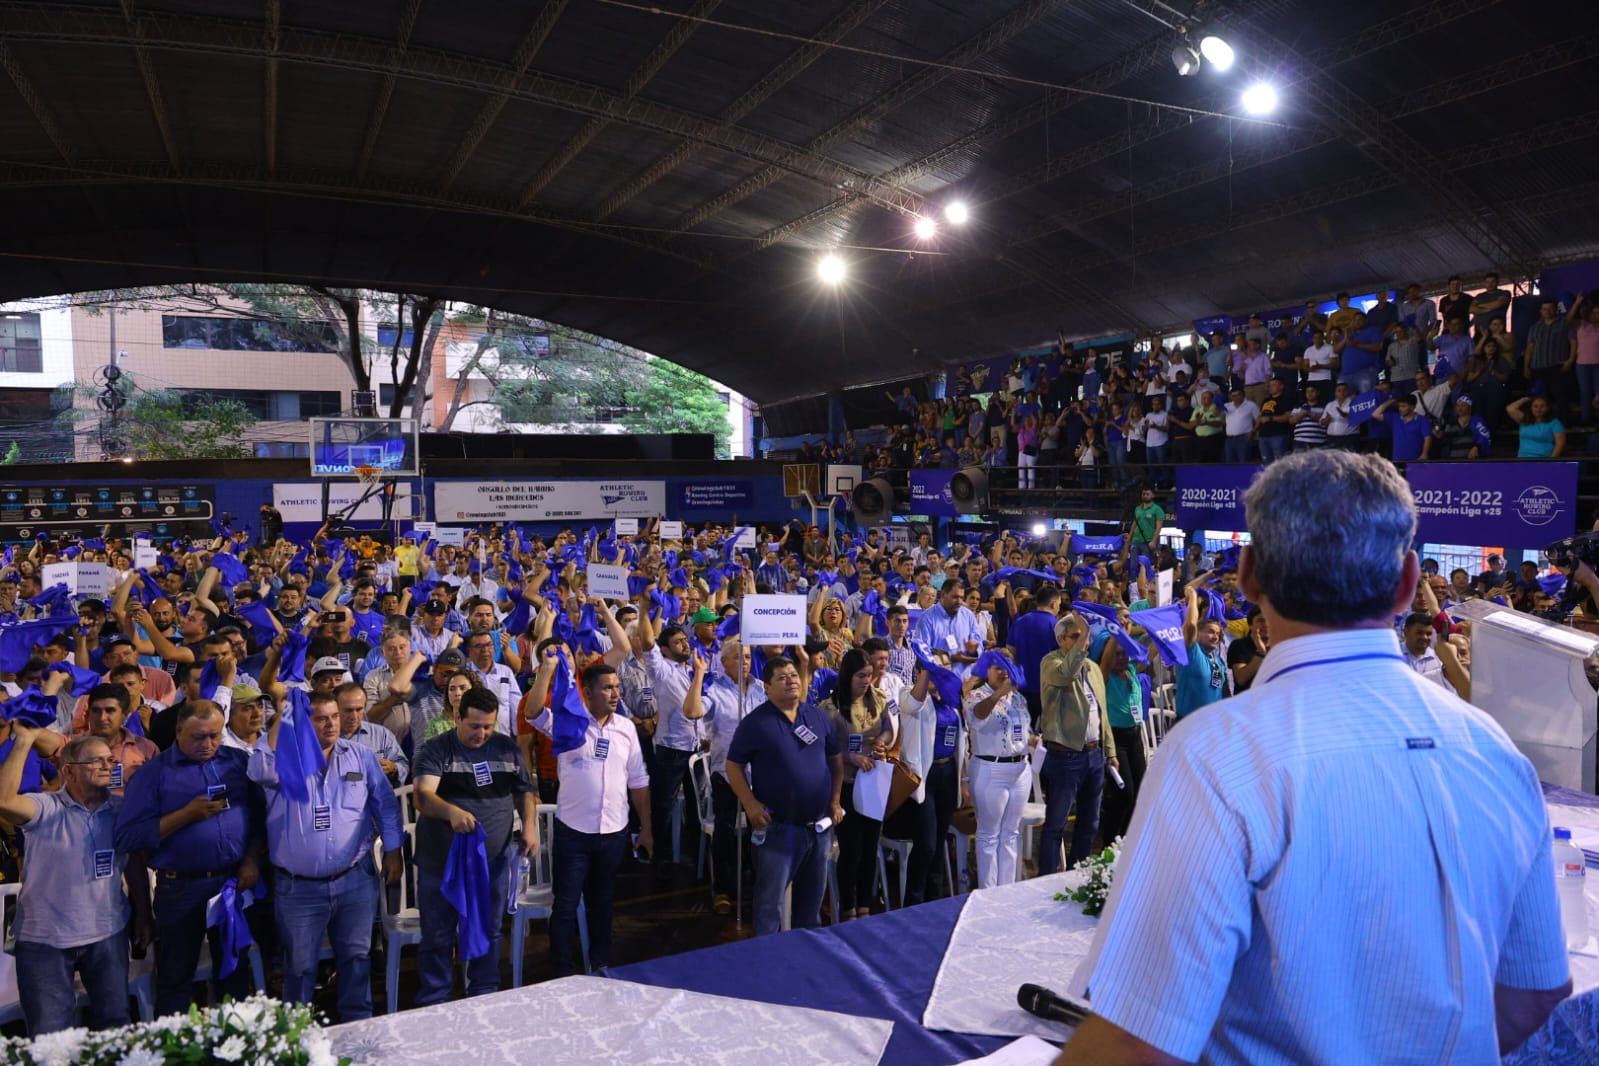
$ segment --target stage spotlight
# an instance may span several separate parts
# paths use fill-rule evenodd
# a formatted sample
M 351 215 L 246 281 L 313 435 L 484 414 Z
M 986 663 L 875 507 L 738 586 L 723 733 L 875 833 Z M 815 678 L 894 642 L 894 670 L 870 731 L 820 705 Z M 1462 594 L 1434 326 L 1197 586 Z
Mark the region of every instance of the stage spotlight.
M 1265 115 L 1275 110 L 1278 102 L 1277 90 L 1269 83 L 1261 82 L 1250 86 L 1242 95 L 1241 102 L 1245 112 L 1254 115 Z
M 1042 522 L 1035 522 L 1032 527 L 1032 534 L 1036 537 L 1043 537 L 1047 534 L 1048 530 L 1046 523 Z
M 914 226 L 914 232 L 916 237 L 923 240 L 929 240 L 936 236 L 937 230 L 937 224 L 933 218 L 926 216 L 921 216 L 916 219 Z
M 1233 65 L 1235 57 L 1234 50 L 1226 40 L 1212 32 L 1205 32 L 1199 39 L 1199 51 L 1205 61 L 1218 71 L 1226 71 Z
M 823 282 L 830 285 L 836 285 L 843 281 L 846 274 L 846 267 L 843 259 L 835 254 L 828 254 L 820 259 L 817 266 L 818 277 Z
M 1180 43 L 1174 47 L 1170 57 L 1179 76 L 1191 76 L 1198 73 L 1201 63 L 1199 54 L 1186 43 Z
M 945 208 L 945 217 L 952 224 L 957 226 L 965 224 L 969 220 L 970 214 L 968 206 L 962 201 L 956 200 L 950 202 Z

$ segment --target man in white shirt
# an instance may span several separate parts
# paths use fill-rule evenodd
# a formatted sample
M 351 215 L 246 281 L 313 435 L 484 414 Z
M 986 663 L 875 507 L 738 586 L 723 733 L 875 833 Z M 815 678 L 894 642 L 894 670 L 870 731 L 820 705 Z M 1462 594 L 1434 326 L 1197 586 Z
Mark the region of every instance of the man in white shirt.
M 726 779 L 727 752 L 739 723 L 766 700 L 765 685 L 751 673 L 751 658 L 737 638 L 730 638 L 720 649 L 720 670 L 716 671 L 709 687 L 702 693 L 691 686 L 685 704 L 698 706 L 704 718 L 711 723 L 707 764 L 710 774 L 714 828 L 712 839 L 713 909 L 719 915 L 730 914 L 737 885 L 737 858 L 736 854 L 738 801 Z
M 1445 676 L 1442 661 L 1434 648 L 1434 629 L 1432 620 L 1424 611 L 1408 614 L 1404 621 L 1402 633 L 1402 646 L 1406 664 L 1418 674 L 1453 692 L 1454 688 Z
M 507 736 L 516 736 L 515 709 L 520 703 L 522 692 L 514 672 L 506 664 L 494 662 L 494 634 L 487 632 L 474 632 L 465 639 L 465 648 L 468 667 L 495 696 L 501 707 L 497 728 Z
M 1361 437 L 1360 426 L 1349 426 L 1350 404 L 1353 398 L 1349 384 L 1340 382 L 1335 387 L 1332 401 L 1328 403 L 1324 409 L 1322 418 L 1327 431 L 1328 444 L 1333 447 L 1346 448 L 1354 448 Z
M 1307 381 L 1327 383 L 1322 394 L 1327 395 L 1326 389 L 1331 387 L 1338 358 L 1335 350 L 1326 340 L 1325 331 L 1315 329 L 1312 334 L 1312 342 L 1305 350 L 1300 360 L 1301 368 L 1306 371 Z
M 1234 388 L 1230 394 L 1230 401 L 1225 412 L 1225 431 L 1226 435 L 1224 459 L 1227 463 L 1244 464 L 1251 462 L 1250 446 L 1256 420 L 1260 413 L 1260 407 L 1253 401 L 1246 398 L 1242 388 Z
M 649 783 L 636 730 L 631 720 L 617 713 L 621 698 L 620 680 L 614 668 L 598 662 L 585 670 L 580 687 L 589 718 L 579 744 L 557 754 L 560 782 L 552 854 L 553 903 L 549 924 L 551 950 L 556 976 L 569 976 L 578 972 L 574 950 L 574 934 L 580 901 L 586 910 L 590 968 L 601 973 L 611 962 L 611 928 L 615 878 L 626 851 L 629 801 L 640 822 L 637 847 L 646 854 L 653 850 Z M 534 727 L 556 741 L 555 710 L 547 706 L 533 722 Z M 550 656 L 540 660 L 538 685 L 548 692 L 558 660 Z
M 1150 768 L 1093 944 L 1069 990 L 1092 988 L 1093 1015 L 1078 1027 L 1058 1063 L 1490 1063 L 1519 1047 L 1571 990 L 1545 804 L 1534 768 L 1490 717 L 1410 670 L 1392 628 L 1393 615 L 1409 608 L 1417 586 L 1416 517 L 1409 485 L 1380 457 L 1319 450 L 1293 454 L 1268 466 L 1245 494 L 1251 541 L 1240 559 L 1239 587 L 1267 619 L 1272 645 L 1248 691 L 1171 732 Z

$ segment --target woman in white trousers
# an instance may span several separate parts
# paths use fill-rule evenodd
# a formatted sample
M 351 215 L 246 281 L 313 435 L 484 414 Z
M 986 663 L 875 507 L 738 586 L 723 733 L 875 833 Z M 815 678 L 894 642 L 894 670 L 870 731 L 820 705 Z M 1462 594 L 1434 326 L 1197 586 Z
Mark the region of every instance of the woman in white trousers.
M 977 813 L 978 888 L 1013 883 L 1018 867 L 1020 823 L 1031 786 L 1030 749 L 1033 743 L 1025 699 L 1018 690 L 1022 671 L 1003 651 L 985 651 L 973 668 L 971 681 L 975 683 L 964 699 L 972 757 L 967 762 L 968 778 L 962 792 L 968 789 Z

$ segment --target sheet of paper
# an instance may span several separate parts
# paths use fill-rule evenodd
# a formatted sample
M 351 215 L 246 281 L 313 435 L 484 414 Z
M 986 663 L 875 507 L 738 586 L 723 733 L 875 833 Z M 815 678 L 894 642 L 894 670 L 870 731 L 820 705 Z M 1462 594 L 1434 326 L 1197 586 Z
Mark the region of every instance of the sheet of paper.
M 1060 1048 L 1031 1034 L 1020 1038 L 989 1055 L 976 1059 L 968 1060 L 963 1066 L 1051 1066 L 1059 1054 Z

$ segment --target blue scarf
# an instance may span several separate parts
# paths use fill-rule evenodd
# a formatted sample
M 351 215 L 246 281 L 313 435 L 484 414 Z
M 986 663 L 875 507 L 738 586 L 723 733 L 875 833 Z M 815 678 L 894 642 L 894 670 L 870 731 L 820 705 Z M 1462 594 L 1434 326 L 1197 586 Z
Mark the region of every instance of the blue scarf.
M 1187 649 L 1183 639 L 1183 631 L 1186 614 L 1186 604 L 1174 603 L 1166 606 L 1131 613 L 1129 619 L 1143 628 L 1156 650 L 1167 663 L 1176 666 L 1186 666 L 1189 660 Z
M 1019 664 L 1007 656 L 995 650 L 982 652 L 972 669 L 972 676 L 987 684 L 988 673 L 990 669 L 997 667 L 1005 671 L 1017 688 L 1021 688 L 1025 683 L 1025 676 Z
M 217 975 L 218 979 L 225 979 L 234 973 L 243 954 L 254 943 L 244 911 L 259 898 L 265 898 L 267 891 L 265 881 L 259 882 L 255 889 L 240 892 L 236 877 L 230 877 L 223 884 L 215 900 L 207 907 L 207 928 L 215 927 L 219 929 L 221 955 Z
M 46 668 L 45 673 L 65 673 L 71 680 L 70 693 L 75 696 L 85 696 L 100 683 L 100 676 L 92 670 L 79 668 L 64 660 Z
M 931 687 L 930 694 L 936 703 L 958 710 L 962 707 L 962 681 L 959 675 L 952 670 L 939 664 L 933 657 L 927 646 L 921 642 L 911 640 L 909 644 L 918 665 L 928 673 Z
M 31 685 L 19 695 L 0 704 L 0 717 L 8 721 L 20 721 L 39 729 L 54 729 L 58 722 L 58 699 L 42 693 L 37 685 Z
M 76 626 L 78 622 L 75 613 L 27 622 L 18 622 L 0 628 L 0 672 L 13 673 L 19 672 L 27 663 L 36 647 L 47 643 L 57 635 Z

